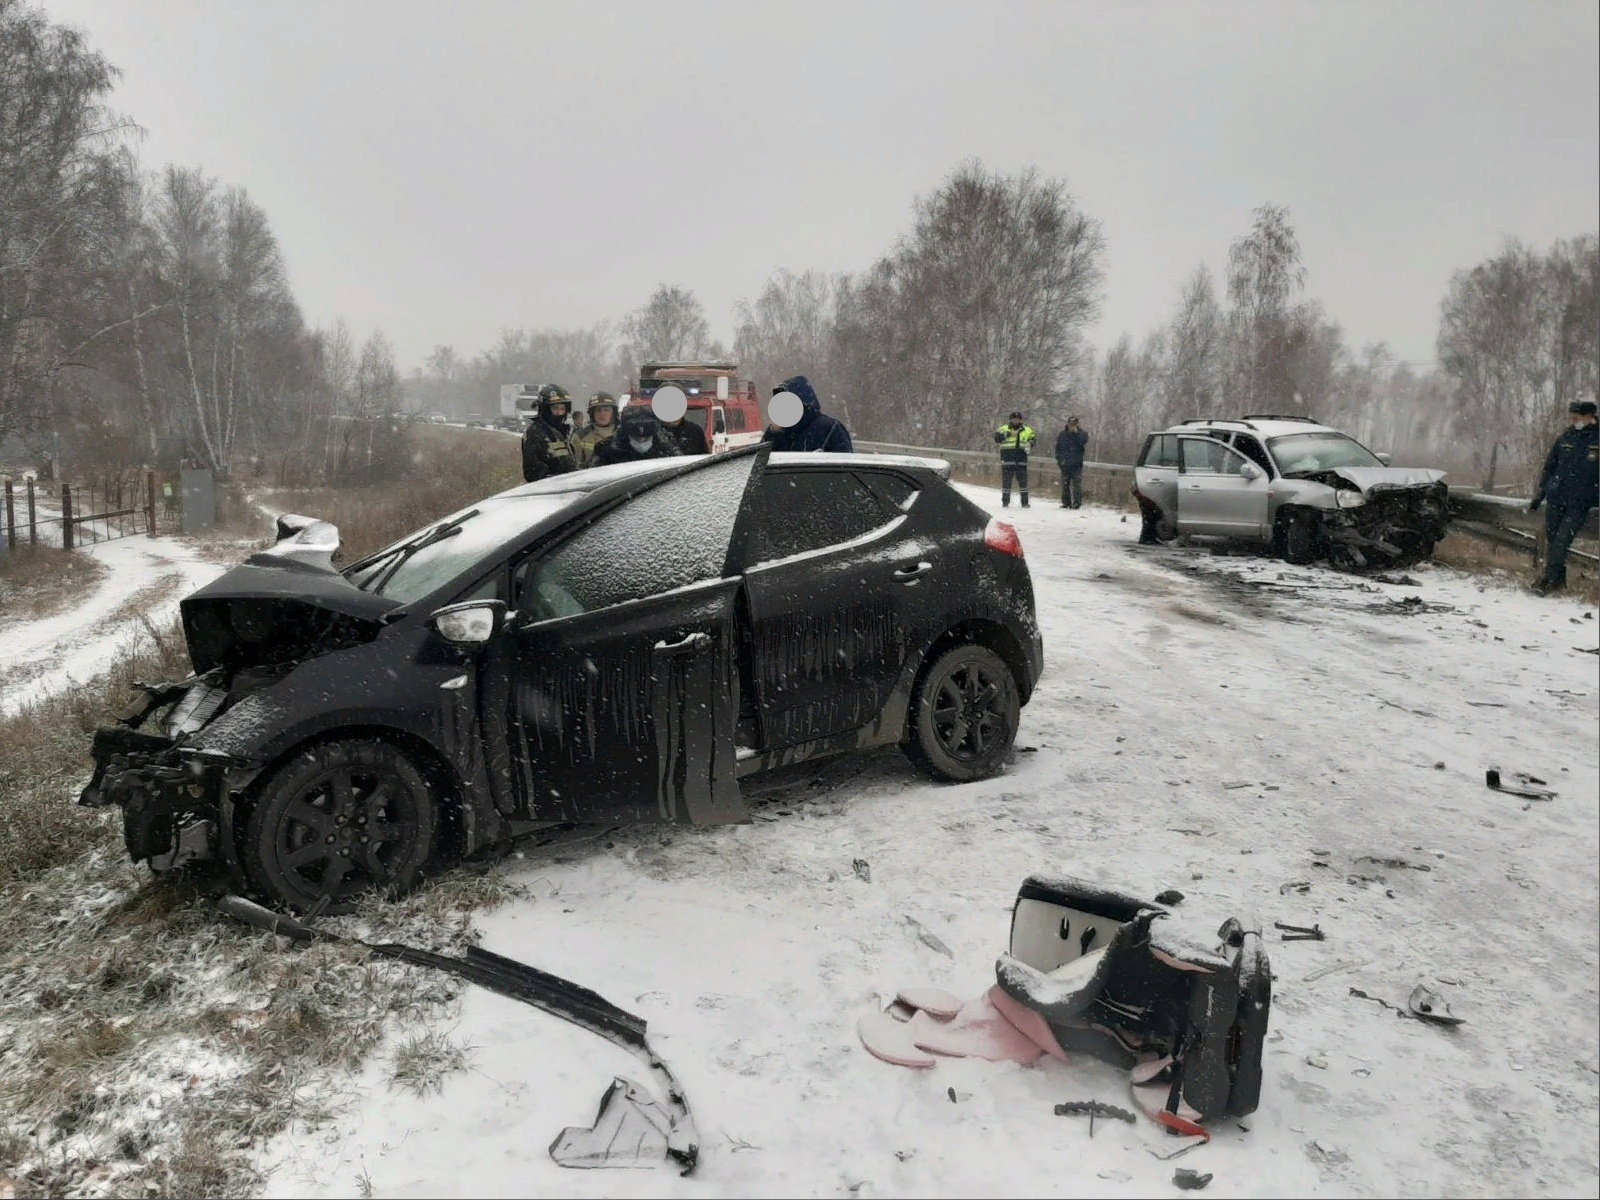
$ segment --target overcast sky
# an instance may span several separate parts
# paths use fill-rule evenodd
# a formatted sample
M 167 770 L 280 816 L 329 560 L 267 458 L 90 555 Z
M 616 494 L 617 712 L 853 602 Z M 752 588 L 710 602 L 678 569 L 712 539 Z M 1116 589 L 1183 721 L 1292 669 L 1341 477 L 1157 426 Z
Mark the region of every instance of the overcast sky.
M 475 354 L 504 326 L 579 325 L 622 315 L 664 280 L 696 290 L 719 337 L 732 337 L 731 307 L 778 268 L 865 268 L 908 226 L 912 202 L 968 155 L 1007 172 L 1030 164 L 1063 179 L 1107 236 L 1107 284 L 1097 344 L 1166 319 L 1183 277 L 1202 259 L 1220 272 L 1228 245 L 1264 200 L 1289 205 L 1301 238 L 1310 286 L 1355 344 L 1382 337 L 1406 360 L 1431 360 L 1439 300 L 1450 274 L 1491 254 L 1508 234 L 1541 246 L 1600 225 L 1600 6 L 1589 2 L 1175 3 L 727 3 L 247 0 L 45 0 L 54 19 L 80 26 L 125 74 L 114 103 L 147 129 L 146 162 L 195 164 L 248 189 L 270 214 L 309 321 L 345 316 L 360 333 L 382 326 L 409 368 L 439 342 Z

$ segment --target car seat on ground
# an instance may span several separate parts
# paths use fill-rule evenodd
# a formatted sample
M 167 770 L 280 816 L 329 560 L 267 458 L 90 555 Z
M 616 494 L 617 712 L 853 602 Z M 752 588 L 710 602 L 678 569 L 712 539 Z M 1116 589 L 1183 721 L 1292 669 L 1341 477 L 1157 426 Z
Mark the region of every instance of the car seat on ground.
M 1198 943 L 1170 926 L 1168 908 L 1069 877 L 1034 875 L 1023 882 L 1013 912 L 1010 948 L 996 963 L 997 986 L 1011 999 L 1042 1016 L 1063 1051 L 1087 1052 L 1131 1071 L 1136 1089 L 1165 1087 L 1164 1112 L 1196 1120 L 1249 1114 L 1257 1108 L 1271 996 L 1270 967 L 1259 932 L 1230 917 L 1218 931 L 1215 949 Z

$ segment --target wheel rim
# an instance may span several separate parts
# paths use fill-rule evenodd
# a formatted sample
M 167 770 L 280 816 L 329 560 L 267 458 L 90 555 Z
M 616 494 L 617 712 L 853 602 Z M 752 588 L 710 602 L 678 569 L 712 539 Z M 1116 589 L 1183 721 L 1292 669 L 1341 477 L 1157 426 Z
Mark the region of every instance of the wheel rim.
M 1006 720 L 1002 682 L 997 673 L 982 663 L 957 663 L 943 676 L 934 692 L 932 708 L 932 723 L 935 736 L 942 750 L 953 758 L 963 762 L 975 761 L 992 752 L 1005 736 Z
M 390 771 L 376 768 L 340 766 L 312 778 L 287 805 L 274 842 L 278 867 L 294 886 L 312 896 L 338 900 L 361 891 L 392 884 L 413 854 L 419 829 L 416 798 L 406 782 Z

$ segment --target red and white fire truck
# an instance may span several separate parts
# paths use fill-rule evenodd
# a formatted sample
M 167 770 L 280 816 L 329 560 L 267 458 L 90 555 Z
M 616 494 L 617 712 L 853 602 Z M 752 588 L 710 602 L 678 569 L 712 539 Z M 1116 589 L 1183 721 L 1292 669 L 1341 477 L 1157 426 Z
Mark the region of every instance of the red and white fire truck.
M 756 388 L 753 381 L 736 379 L 737 364 L 732 362 L 670 361 L 641 364 L 639 377 L 621 398 L 621 403 L 646 402 L 661 388 L 670 385 L 683 390 L 688 402 L 687 420 L 695 422 L 705 433 L 713 454 L 760 442 L 764 431 Z

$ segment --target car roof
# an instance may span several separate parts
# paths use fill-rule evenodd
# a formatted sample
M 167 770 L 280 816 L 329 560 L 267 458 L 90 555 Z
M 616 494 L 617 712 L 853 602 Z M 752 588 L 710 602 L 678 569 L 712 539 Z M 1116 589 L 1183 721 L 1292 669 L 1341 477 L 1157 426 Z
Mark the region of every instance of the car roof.
M 670 475 L 689 467 L 702 456 L 681 456 L 590 468 L 520 485 L 498 494 L 502 497 L 571 493 L 575 499 L 611 484 L 626 480 Z M 942 459 L 912 456 L 811 452 L 771 453 L 769 469 L 896 469 L 932 474 L 941 479 L 949 479 L 950 464 Z
M 1180 433 L 1203 434 L 1208 428 L 1234 432 L 1250 432 L 1266 438 L 1270 438 L 1297 433 L 1325 433 L 1342 435 L 1342 431 L 1309 419 L 1257 417 L 1240 419 L 1198 419 L 1173 425 L 1162 433 Z

